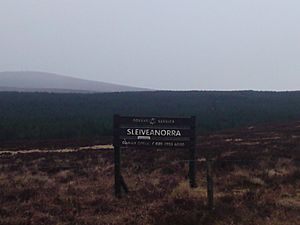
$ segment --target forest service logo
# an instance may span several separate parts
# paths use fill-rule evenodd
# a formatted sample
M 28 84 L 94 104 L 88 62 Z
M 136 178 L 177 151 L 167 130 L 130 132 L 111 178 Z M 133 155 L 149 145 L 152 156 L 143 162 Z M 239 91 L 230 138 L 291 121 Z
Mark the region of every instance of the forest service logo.
M 155 118 L 151 118 L 150 123 L 150 125 L 155 125 L 157 122 Z

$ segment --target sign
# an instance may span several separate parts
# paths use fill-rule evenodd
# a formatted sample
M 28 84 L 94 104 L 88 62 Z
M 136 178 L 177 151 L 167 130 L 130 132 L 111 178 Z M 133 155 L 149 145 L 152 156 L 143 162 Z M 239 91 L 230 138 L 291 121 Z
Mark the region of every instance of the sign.
M 190 118 L 177 118 L 145 117 L 123 117 L 119 116 L 115 121 L 116 137 L 118 143 L 117 144 L 121 147 L 141 147 L 164 148 L 190 148 L 191 144 L 190 143 L 194 136 L 195 129 L 195 125 L 192 117 Z
M 183 118 L 159 117 L 130 117 L 115 115 L 114 118 L 114 138 L 113 142 L 114 148 L 115 176 L 115 194 L 117 197 L 121 197 L 121 189 L 122 187 L 127 194 L 128 188 L 121 174 L 121 148 L 135 148 L 140 149 L 147 148 L 158 149 L 162 148 L 175 149 L 185 149 L 189 150 L 189 172 L 190 186 L 194 188 L 196 185 L 195 149 L 196 145 L 196 138 L 195 125 L 196 119 L 195 117 Z

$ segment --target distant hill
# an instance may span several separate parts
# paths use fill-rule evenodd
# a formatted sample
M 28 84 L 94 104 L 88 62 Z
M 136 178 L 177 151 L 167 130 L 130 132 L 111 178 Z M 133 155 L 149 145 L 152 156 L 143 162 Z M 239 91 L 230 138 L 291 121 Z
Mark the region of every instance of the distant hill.
M 101 92 L 120 92 L 143 91 L 148 90 L 146 89 L 135 87 L 119 85 L 108 83 L 96 81 L 87 80 L 71 77 L 51 73 L 28 71 L 24 72 L 0 72 L 0 92 L 6 91 L 29 92 L 42 92 L 65 93 L 78 93 Z

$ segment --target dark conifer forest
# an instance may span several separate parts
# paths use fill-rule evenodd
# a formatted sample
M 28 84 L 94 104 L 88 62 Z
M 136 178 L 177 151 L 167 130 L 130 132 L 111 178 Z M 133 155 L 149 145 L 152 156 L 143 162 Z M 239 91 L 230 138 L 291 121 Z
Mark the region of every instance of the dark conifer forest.
M 154 92 L 138 92 L 116 93 L 81 94 L 28 93 L 6 92 L 0 93 L 0 141 L 24 140 L 82 138 L 95 138 L 105 135 L 111 135 L 113 114 L 147 116 L 169 116 L 184 117 L 193 115 L 197 116 L 197 129 L 199 133 L 209 132 L 239 127 L 250 126 L 263 123 L 284 122 L 296 120 L 300 120 L 300 92 L 265 92 L 243 91 L 226 92 L 214 91 L 190 91 L 186 92 L 172 91 L 158 91 Z

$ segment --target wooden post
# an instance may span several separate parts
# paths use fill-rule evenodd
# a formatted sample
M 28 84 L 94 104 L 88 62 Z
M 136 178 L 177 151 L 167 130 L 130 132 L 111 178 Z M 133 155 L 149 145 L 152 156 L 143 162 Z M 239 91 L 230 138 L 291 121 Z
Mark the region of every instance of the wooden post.
M 120 182 L 121 186 L 126 194 L 129 192 L 128 186 L 127 185 L 122 175 L 120 175 L 120 180 L 121 178 Z
M 114 170 L 115 178 L 115 195 L 117 198 L 121 198 L 121 162 L 119 136 L 119 115 L 114 115 L 114 134 L 113 138 L 114 152 L 114 162 L 115 166 Z
M 191 118 L 191 123 L 192 121 L 191 128 L 192 133 L 191 138 L 190 154 L 189 165 L 189 176 L 190 186 L 191 188 L 195 188 L 197 187 L 196 180 L 196 134 L 195 130 L 196 122 L 196 117 L 194 116 L 192 117 Z
M 207 167 L 207 192 L 208 204 L 208 208 L 209 210 L 213 210 L 214 206 L 214 202 L 213 183 L 212 164 L 212 160 L 209 158 L 210 159 L 206 159 Z

